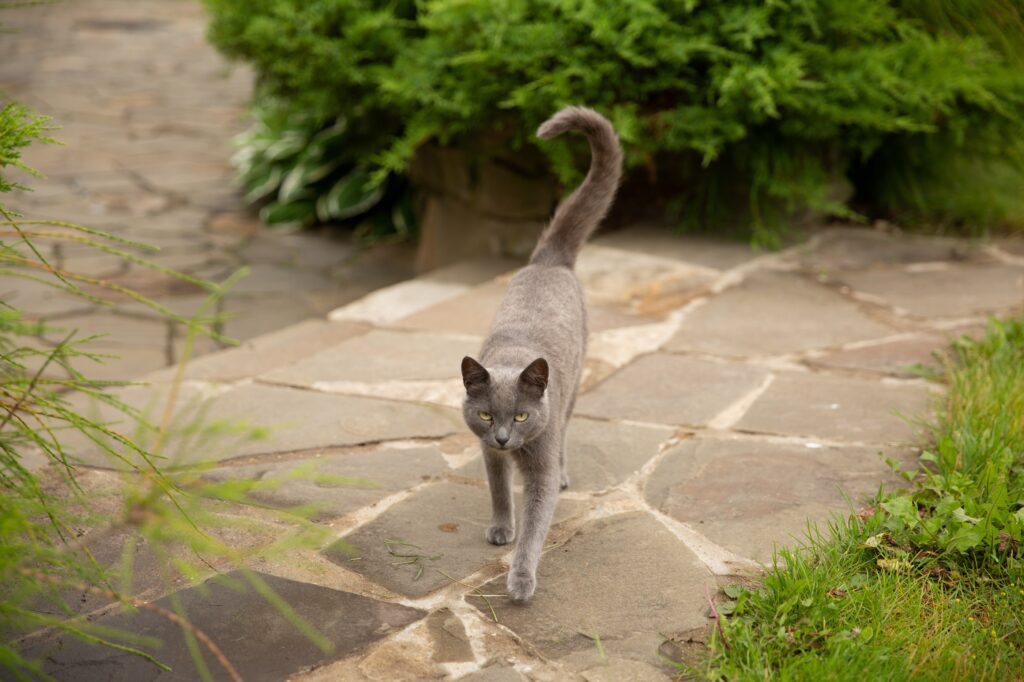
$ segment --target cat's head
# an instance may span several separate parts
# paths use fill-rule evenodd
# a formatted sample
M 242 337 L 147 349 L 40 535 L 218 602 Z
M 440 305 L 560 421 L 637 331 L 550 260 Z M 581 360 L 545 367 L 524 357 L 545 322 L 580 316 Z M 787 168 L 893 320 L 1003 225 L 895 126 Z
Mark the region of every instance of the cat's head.
M 488 447 L 498 449 L 515 449 L 521 447 L 542 433 L 549 420 L 549 407 L 546 392 L 549 374 L 548 363 L 542 358 L 538 358 L 524 368 L 494 367 L 489 370 L 467 355 L 462 362 L 462 375 L 467 394 L 463 405 L 464 419 L 469 427 Z

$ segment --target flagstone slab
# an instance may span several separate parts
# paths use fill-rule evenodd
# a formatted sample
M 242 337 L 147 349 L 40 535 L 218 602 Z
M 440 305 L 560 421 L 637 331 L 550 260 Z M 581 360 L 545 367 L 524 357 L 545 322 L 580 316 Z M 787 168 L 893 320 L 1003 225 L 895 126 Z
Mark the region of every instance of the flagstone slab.
M 349 322 L 331 322 L 321 319 L 310 319 L 254 339 L 243 341 L 236 347 L 190 360 L 185 371 L 185 378 L 212 381 L 236 381 L 272 371 L 306 359 L 353 337 L 364 334 L 370 330 L 369 324 Z M 150 381 L 167 380 L 175 375 L 176 366 L 155 377 L 145 377 Z
M 672 428 L 643 425 L 629 425 L 577 417 L 570 421 L 568 434 L 567 455 L 571 490 L 575 492 L 604 490 L 619 484 L 638 471 L 649 460 L 657 455 L 662 444 L 672 437 L 674 432 Z M 482 458 L 478 457 L 460 469 L 458 474 L 486 482 L 486 471 Z
M 592 244 L 682 261 L 701 266 L 724 270 L 735 267 L 751 260 L 758 255 L 748 244 L 738 240 L 713 238 L 696 235 L 676 234 L 672 227 L 665 225 L 640 224 L 597 235 Z
M 881 481 L 888 487 L 901 483 L 884 462 L 879 449 L 858 447 L 837 447 L 811 443 L 776 443 L 753 440 L 697 439 L 686 441 L 670 450 L 647 481 L 644 495 L 652 506 L 693 528 L 717 544 L 739 555 L 770 564 L 775 546 L 791 546 L 806 541 L 807 523 L 825 523 L 832 516 L 860 506 L 877 491 Z M 905 453 L 886 450 L 885 454 L 901 460 Z
M 656 353 L 639 358 L 578 399 L 576 414 L 601 418 L 693 426 L 705 425 L 720 412 L 761 384 L 768 375 L 767 370 L 745 365 L 719 363 L 662 353 Z
M 735 426 L 737 430 L 763 433 L 832 439 L 855 443 L 897 443 L 913 440 L 918 430 L 908 421 L 923 419 L 930 404 L 931 395 L 927 389 L 917 385 L 887 383 L 876 380 L 811 373 L 786 373 L 777 375 L 765 393 L 759 397 Z
M 478 354 L 481 340 L 431 334 L 378 330 L 373 330 L 367 334 L 349 339 L 296 364 L 267 373 L 263 378 L 269 381 L 299 386 L 314 386 L 321 382 L 344 381 L 375 383 L 406 380 L 439 380 L 460 378 L 460 362 L 464 356 Z
M 332 394 L 252 383 L 213 392 L 201 385 L 187 384 L 179 388 L 174 414 L 162 453 L 161 466 L 222 461 L 236 457 L 355 445 L 396 439 L 440 437 L 463 431 L 465 427 L 459 410 L 438 406 Z M 121 389 L 116 393 L 122 400 L 138 409 L 154 423 L 159 423 L 171 389 L 170 384 Z M 101 453 L 95 445 L 73 432 L 64 443 L 86 464 L 107 468 L 124 468 L 122 464 Z M 109 423 L 130 436 L 135 431 L 132 420 L 112 408 L 80 398 L 84 415 Z M 211 436 L 208 431 L 216 423 L 238 427 L 258 426 L 261 434 Z M 140 445 L 152 446 L 151 436 L 140 439 Z M 186 429 L 199 432 L 186 439 Z
M 659 256 L 591 244 L 584 247 L 579 256 L 575 270 L 589 302 L 620 308 L 638 313 L 655 315 L 665 313 L 681 306 L 690 300 L 706 292 L 707 288 L 717 275 L 717 271 Z
M 940 264 L 922 269 L 876 269 L 841 274 L 841 281 L 860 293 L 866 294 L 903 309 L 915 316 L 937 318 L 957 317 L 1002 311 L 1021 304 L 1024 299 L 1024 267 L 999 264 Z
M 370 506 L 390 495 L 413 486 L 447 471 L 448 467 L 437 446 L 399 447 L 386 446 L 340 451 L 329 449 L 311 456 L 297 459 L 289 455 L 270 461 L 217 468 L 203 474 L 213 480 L 244 479 L 258 482 L 258 488 L 250 493 L 251 497 L 270 506 L 283 509 L 305 507 L 314 509 L 309 517 L 317 521 L 340 517 L 362 508 Z
M 664 347 L 671 351 L 696 351 L 719 355 L 737 356 L 782 354 L 836 346 L 852 342 L 882 337 L 893 334 L 893 329 L 867 316 L 856 303 L 802 276 L 790 273 L 760 272 L 744 280 L 741 284 L 718 295 L 688 315 L 681 329 Z
M 949 340 L 939 335 L 920 335 L 895 340 L 880 344 L 834 351 L 807 361 L 810 366 L 877 372 L 900 377 L 911 377 L 919 375 L 921 369 L 931 368 L 935 370 L 941 366 L 935 355 L 948 348 Z
M 425 612 L 397 604 L 392 604 L 345 592 L 258 573 L 254 574 L 334 646 L 333 652 L 323 652 L 251 587 L 240 572 L 233 572 L 175 594 L 190 622 L 213 640 L 244 679 L 280 679 L 323 662 L 349 655 L 424 617 Z M 66 637 L 35 644 L 25 652 L 28 657 L 42 659 L 45 672 L 60 682 L 84 682 L 191 681 L 199 678 L 179 625 L 149 610 L 99 617 L 97 624 L 122 630 L 134 636 L 159 640 L 159 647 L 133 643 L 173 669 L 166 673 L 139 656 Z M 200 645 L 204 661 L 214 680 L 231 679 L 217 661 Z M 173 611 L 170 596 L 156 601 L 155 605 Z
M 823 234 L 811 245 L 799 250 L 798 260 L 805 266 L 815 270 L 834 271 L 859 270 L 888 265 L 901 265 L 945 261 L 990 260 L 980 249 L 980 244 L 961 239 L 892 233 L 860 228 L 832 228 Z
M 481 598 L 470 596 L 466 599 L 490 618 L 492 605 L 499 621 L 547 657 L 560 658 L 579 652 L 595 651 L 597 637 L 608 656 L 638 660 L 661 668 L 657 650 L 665 635 L 706 624 L 706 586 L 714 590 L 712 577 L 697 557 L 653 517 L 640 511 L 601 519 L 587 524 L 567 542 L 545 552 L 538 570 L 538 589 L 528 609 L 500 597 L 489 597 L 490 606 Z M 482 594 L 504 594 L 504 575 L 479 588 Z
M 496 563 L 512 550 L 514 546 L 495 546 L 485 542 L 485 531 L 490 524 L 490 496 L 485 486 L 444 482 L 424 488 L 387 510 L 379 517 L 324 551 L 327 558 L 397 593 L 414 598 L 421 597 Z M 556 510 L 555 524 L 578 513 L 581 504 L 571 500 L 561 499 Z

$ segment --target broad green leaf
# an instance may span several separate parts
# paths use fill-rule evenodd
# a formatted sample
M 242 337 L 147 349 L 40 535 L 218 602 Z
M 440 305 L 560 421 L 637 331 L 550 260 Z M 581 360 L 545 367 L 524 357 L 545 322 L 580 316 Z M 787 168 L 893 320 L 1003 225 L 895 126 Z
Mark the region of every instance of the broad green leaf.
M 310 222 L 315 214 L 313 201 L 297 201 L 290 203 L 271 203 L 261 209 L 259 218 L 269 225 L 300 225 Z
M 354 217 L 366 212 L 379 202 L 384 193 L 384 186 L 378 186 L 370 187 L 369 174 L 361 169 L 355 169 L 337 182 L 330 190 L 317 201 L 316 209 L 317 215 L 322 221 L 337 220 L 342 220 Z

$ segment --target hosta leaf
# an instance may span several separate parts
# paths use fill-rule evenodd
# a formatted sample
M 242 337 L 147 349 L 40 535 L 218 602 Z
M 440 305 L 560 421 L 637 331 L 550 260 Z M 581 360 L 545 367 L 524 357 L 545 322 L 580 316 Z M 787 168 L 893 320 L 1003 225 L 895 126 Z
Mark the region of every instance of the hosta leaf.
M 335 220 L 342 220 L 354 217 L 366 212 L 379 202 L 384 193 L 384 186 L 370 186 L 370 178 L 368 173 L 361 169 L 355 169 L 341 179 L 324 195 L 318 200 L 316 208 L 317 215 L 322 221 Z
M 263 174 L 249 179 L 242 179 L 248 187 L 245 197 L 248 202 L 255 202 L 277 191 L 280 185 L 283 174 L 283 169 L 279 166 L 274 166 L 266 169 Z
M 310 222 L 315 214 L 314 202 L 308 201 L 297 201 L 288 203 L 276 202 L 269 204 L 261 209 L 260 214 L 261 220 L 269 225 L 300 225 Z
M 266 158 L 273 161 L 281 161 L 296 155 L 300 153 L 306 146 L 306 137 L 300 133 L 288 132 L 281 136 L 279 140 L 268 147 L 265 151 Z
M 278 199 L 283 202 L 289 202 L 299 198 L 309 186 L 330 174 L 339 164 L 340 160 L 321 162 L 317 159 L 310 162 L 304 162 L 297 165 L 289 171 L 282 181 Z

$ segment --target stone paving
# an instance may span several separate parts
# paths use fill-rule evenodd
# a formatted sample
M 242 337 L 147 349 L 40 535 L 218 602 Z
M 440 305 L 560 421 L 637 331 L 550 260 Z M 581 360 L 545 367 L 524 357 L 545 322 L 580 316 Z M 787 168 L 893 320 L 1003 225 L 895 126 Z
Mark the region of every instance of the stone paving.
M 137 252 L 157 264 L 219 283 L 244 265 L 251 270 L 209 314 L 223 317 L 218 327 L 226 336 L 243 341 L 325 313 L 378 288 L 412 276 L 411 246 L 360 250 L 345 234 L 317 233 L 289 234 L 267 230 L 244 207 L 229 163 L 232 137 L 243 130 L 253 77 L 245 67 L 229 67 L 205 39 L 206 20 L 199 2 L 180 0 L 78 0 L 6 9 L 2 15 L 5 31 L 0 38 L 0 105 L 10 96 L 53 118 L 60 146 L 35 145 L 26 150 L 24 161 L 47 175 L 46 179 L 25 179 L 35 191 L 5 196 L 3 202 L 29 218 L 77 222 L 161 248 L 157 253 Z M 43 340 L 51 345 L 77 329 L 80 335 L 107 334 L 90 347 L 119 357 L 78 368 L 94 379 L 130 379 L 182 359 L 185 329 L 142 305 L 123 298 L 115 308 L 99 307 L 41 284 L 0 275 L 0 297 L 53 327 Z M 47 259 L 60 268 L 135 289 L 186 317 L 194 316 L 207 297 L 198 287 L 76 243 L 36 240 Z M 223 345 L 203 338 L 193 351 L 197 354 L 215 350 Z
M 585 248 L 578 263 L 594 322 L 582 392 L 569 434 L 570 489 L 562 494 L 531 606 L 515 607 L 502 596 L 510 550 L 485 544 L 490 505 L 479 452 L 460 419 L 459 360 L 478 347 L 514 263 L 470 261 L 371 293 L 327 316 L 258 339 L 248 346 L 205 356 L 188 368 L 180 409 L 202 408 L 217 418 L 242 418 L 275 427 L 269 438 L 217 451 L 181 452 L 182 461 L 216 459 L 206 475 L 215 480 L 251 478 L 279 484 L 259 493 L 259 504 L 282 510 L 313 506 L 312 519 L 333 533 L 325 544 L 250 564 L 338 647 L 330 656 L 304 645 L 251 591 L 233 591 L 229 609 L 216 588 L 207 606 L 188 585 L 179 593 L 202 617 L 203 627 L 226 638 L 250 679 L 335 680 L 661 680 L 675 674 L 667 660 L 706 635 L 710 599 L 722 585 L 752 579 L 780 544 L 799 544 L 808 525 L 861 504 L 880 484 L 897 485 L 882 456 L 910 463 L 921 437 L 915 425 L 941 390 L 919 371 L 953 335 L 978 333 L 987 315 L 1020 311 L 1024 296 L 1024 260 L 1016 242 L 980 243 L 895 235 L 867 229 L 830 229 L 785 252 L 757 255 L 741 244 L 674 236 L 663 228 L 637 226 L 597 239 Z M 50 643 L 48 667 L 59 679 L 130 679 L 118 653 Z M 125 401 L 142 406 L 165 395 L 172 375 L 165 371 L 150 376 L 151 386 L 121 389 Z M 178 642 L 174 627 L 98 611 L 99 622 L 124 625 Z M 265 536 L 288 533 L 279 517 L 265 516 Z M 167 599 L 165 588 L 142 582 L 144 598 Z M 86 467 L 91 481 L 116 480 L 110 470 Z M 100 468 L 104 462 L 82 445 L 82 458 Z M 187 663 L 177 673 L 152 679 L 189 679 Z M 264 518 L 255 506 L 247 518 Z

